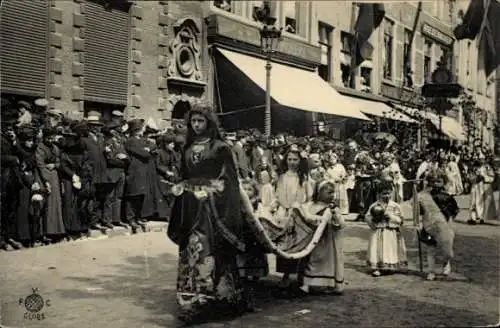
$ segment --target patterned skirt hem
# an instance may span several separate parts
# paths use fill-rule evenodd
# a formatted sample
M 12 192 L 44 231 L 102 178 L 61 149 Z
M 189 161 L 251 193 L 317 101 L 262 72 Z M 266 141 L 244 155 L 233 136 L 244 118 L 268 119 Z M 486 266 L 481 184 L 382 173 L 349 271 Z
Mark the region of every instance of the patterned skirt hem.
M 398 263 L 386 263 L 380 262 L 376 263 L 372 263 L 368 261 L 367 263 L 370 268 L 374 270 L 383 270 L 394 271 L 402 268 L 406 268 L 408 266 L 408 262 L 407 261 L 403 261 Z

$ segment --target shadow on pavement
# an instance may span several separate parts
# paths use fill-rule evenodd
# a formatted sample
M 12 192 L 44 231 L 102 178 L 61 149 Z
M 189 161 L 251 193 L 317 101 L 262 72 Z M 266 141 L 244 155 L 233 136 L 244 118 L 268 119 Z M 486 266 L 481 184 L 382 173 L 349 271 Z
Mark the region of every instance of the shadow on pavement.
M 455 242 L 456 260 L 454 264 L 455 271 L 471 280 L 471 282 L 455 281 L 448 284 L 437 282 L 426 283 L 414 276 L 420 273 L 412 268 L 409 273 L 392 277 L 383 277 L 385 284 L 369 276 L 365 265 L 367 241 L 370 231 L 364 227 L 353 226 L 346 231 L 346 243 L 352 240 L 356 241 L 356 245 L 346 245 L 346 280 L 351 281 L 343 296 L 309 296 L 304 298 L 282 299 L 275 297 L 278 291 L 277 282 L 279 278 L 272 276 L 260 282 L 256 290 L 257 305 L 262 311 L 245 315 L 239 318 L 203 324 L 201 327 L 219 327 L 223 326 L 240 327 L 320 327 L 333 325 L 342 327 L 367 326 L 474 326 L 492 324 L 498 319 L 486 311 L 482 312 L 468 308 L 471 301 L 480 305 L 481 299 L 470 300 L 467 293 L 472 284 L 493 296 L 499 297 L 498 274 L 500 269 L 498 254 L 498 239 L 457 234 Z M 145 258 L 141 256 L 130 257 L 116 271 L 119 275 L 103 275 L 95 277 L 70 277 L 66 278 L 87 285 L 101 287 L 103 292 L 97 293 L 80 289 L 58 290 L 62 296 L 69 299 L 87 299 L 102 298 L 112 302 L 114 298 L 132 299 L 133 305 L 145 309 L 149 315 L 145 320 L 151 324 L 163 327 L 177 327 L 182 325 L 175 318 L 176 308 L 175 295 L 177 258 L 172 254 L 164 254 L 160 256 L 148 258 L 148 273 L 145 269 Z M 418 261 L 414 231 L 405 227 L 403 231 L 409 251 L 409 258 L 415 268 Z M 463 295 L 463 306 L 448 306 L 447 298 Z M 297 311 L 308 309 L 311 313 L 297 314 Z M 353 275 L 348 277 L 347 270 Z

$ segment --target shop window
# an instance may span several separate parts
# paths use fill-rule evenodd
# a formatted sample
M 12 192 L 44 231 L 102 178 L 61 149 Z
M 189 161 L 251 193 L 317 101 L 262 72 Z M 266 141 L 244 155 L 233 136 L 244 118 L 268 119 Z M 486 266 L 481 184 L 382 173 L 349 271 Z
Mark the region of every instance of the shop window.
M 214 0 L 213 3 L 215 7 L 225 11 L 228 12 L 232 12 L 233 10 L 231 0 Z
M 451 70 L 452 51 L 450 48 L 450 47 L 445 46 L 441 46 L 441 55 L 446 64 L 445 68 L 446 67 L 449 70 Z
M 394 22 L 384 17 L 384 58 L 383 75 L 385 79 L 392 80 L 393 76 L 393 67 L 394 35 L 393 37 L 394 31 Z
M 318 69 L 319 75 L 326 81 L 331 81 L 330 71 L 331 73 L 331 54 L 332 56 L 331 35 L 334 28 L 326 24 L 320 22 L 318 26 L 319 39 L 319 43 L 321 48 L 321 63 Z
M 361 77 L 360 79 L 361 87 L 361 91 L 367 92 L 371 92 L 371 80 L 372 68 L 370 67 L 361 67 L 360 72 Z
M 412 72 L 412 55 L 410 46 L 412 34 L 411 36 L 411 30 L 405 28 L 404 33 L 404 51 L 403 55 L 404 69 L 404 79 L 403 79 L 405 88 L 406 87 L 410 87 L 411 88 L 413 84 L 411 76 Z
M 298 5 L 296 1 L 283 1 L 282 3 L 284 14 L 285 25 L 284 30 L 289 33 L 293 34 L 297 34 L 297 29 Z
M 427 40 L 425 40 L 424 51 L 424 79 L 425 83 L 429 83 L 431 82 L 432 68 L 432 47 L 433 45 L 431 41 Z

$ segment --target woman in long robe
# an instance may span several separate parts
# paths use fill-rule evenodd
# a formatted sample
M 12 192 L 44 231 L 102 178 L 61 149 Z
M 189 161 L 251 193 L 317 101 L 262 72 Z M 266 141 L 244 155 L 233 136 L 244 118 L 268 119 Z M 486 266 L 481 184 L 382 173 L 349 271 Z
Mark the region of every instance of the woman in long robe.
M 62 202 L 58 169 L 60 165 L 60 151 L 54 144 L 54 138 L 57 132 L 55 129 L 49 128 L 43 129 L 43 140 L 38 146 L 36 152 L 36 160 L 40 175 L 48 190 L 46 205 L 43 221 L 44 232 L 46 236 L 52 239 L 59 239 L 65 236 L 65 229 L 62 214 Z
M 243 282 L 239 275 L 237 255 L 244 250 L 242 244 L 245 231 L 245 225 L 241 210 L 241 204 L 244 192 L 240 184 L 231 149 L 222 139 L 210 107 L 199 104 L 189 112 L 187 119 L 188 132 L 182 158 L 181 173 L 185 189 L 178 192 L 179 196 L 175 199 L 168 231 L 169 238 L 179 246 L 179 252 L 177 286 L 177 301 L 179 308 L 179 319 L 189 322 L 210 313 L 217 314 L 227 309 L 233 313 L 242 313 L 246 308 Z

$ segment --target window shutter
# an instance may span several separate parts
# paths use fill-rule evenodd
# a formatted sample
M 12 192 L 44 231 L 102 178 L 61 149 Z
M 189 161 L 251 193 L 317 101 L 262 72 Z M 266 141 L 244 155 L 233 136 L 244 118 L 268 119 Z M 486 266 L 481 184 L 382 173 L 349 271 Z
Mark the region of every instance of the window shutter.
M 6 93 L 22 94 L 37 97 L 45 97 L 47 86 L 49 35 L 49 1 L 43 0 L 18 1 L 10 0 L 3 0 L 1 9 L 0 45 L 1 92 Z
M 90 101 L 121 105 L 127 105 L 128 83 L 129 47 L 130 19 L 128 9 L 107 8 L 100 4 L 89 1 L 85 1 L 85 7 L 86 23 L 85 46 L 85 100 Z

